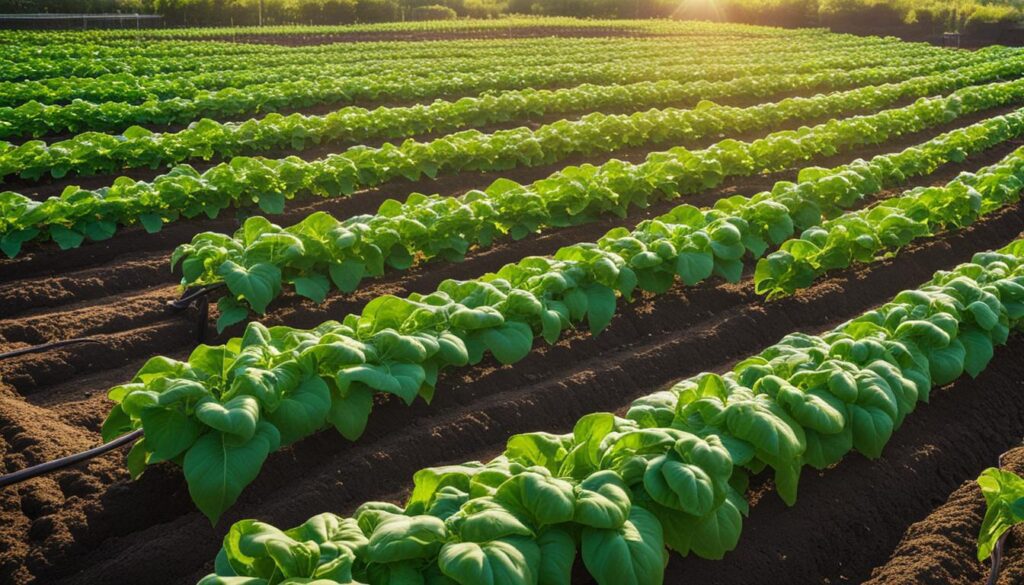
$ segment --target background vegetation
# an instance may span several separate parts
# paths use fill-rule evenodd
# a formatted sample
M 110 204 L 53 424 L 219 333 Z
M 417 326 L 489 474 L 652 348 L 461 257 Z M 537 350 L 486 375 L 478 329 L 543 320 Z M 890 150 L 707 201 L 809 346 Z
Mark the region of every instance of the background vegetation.
M 932 33 L 1002 25 L 1024 21 L 1024 0 L 608 0 L 262 0 L 263 22 L 269 24 L 336 24 L 408 20 L 449 19 L 463 17 L 490 18 L 509 13 L 611 18 L 640 18 L 663 17 L 692 18 L 790 26 L 829 26 L 843 30 L 900 28 Z M 251 25 L 257 23 L 259 0 L 0 0 L 0 13 L 35 12 L 138 12 L 164 14 L 169 25 Z

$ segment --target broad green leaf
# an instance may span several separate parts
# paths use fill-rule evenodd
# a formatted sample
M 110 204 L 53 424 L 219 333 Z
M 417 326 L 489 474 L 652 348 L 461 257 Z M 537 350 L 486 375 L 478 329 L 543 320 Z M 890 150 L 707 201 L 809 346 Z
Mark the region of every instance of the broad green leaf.
M 346 260 L 340 263 L 332 263 L 329 267 L 329 273 L 331 279 L 341 292 L 346 293 L 350 293 L 356 290 L 365 273 L 365 264 L 354 260 Z
M 447 536 L 447 532 L 444 524 L 440 519 L 426 515 L 413 516 L 391 515 L 376 525 L 371 535 L 366 550 L 366 560 L 375 563 L 386 563 L 414 559 L 429 559 L 438 553 Z
M 232 296 L 224 296 L 219 299 L 217 304 L 218 308 L 219 316 L 216 323 L 217 332 L 221 333 L 228 327 L 244 320 L 248 315 L 248 309 L 242 305 Z
M 576 500 L 574 514 L 574 521 L 585 526 L 601 529 L 619 529 L 629 516 L 632 507 L 629 490 L 619 475 L 609 469 L 589 475 L 576 489 Z
M 194 444 L 204 429 L 197 421 L 177 408 L 165 408 L 157 406 L 152 406 L 142 410 L 141 415 L 142 424 L 146 437 L 146 443 L 149 454 L 148 463 L 154 463 L 170 460 L 176 457 Z
M 80 232 L 57 225 L 51 225 L 49 229 L 51 238 L 55 241 L 62 250 L 66 250 L 79 247 L 83 241 L 85 236 Z
M 532 348 L 533 332 L 527 324 L 521 322 L 511 321 L 497 327 L 473 331 L 467 338 L 467 347 L 470 351 L 470 363 L 479 363 L 484 350 L 489 350 L 501 364 L 514 364 L 527 356 Z
M 963 345 L 966 353 L 964 361 L 964 370 L 973 378 L 977 377 L 985 368 L 991 360 L 994 355 L 994 346 L 992 342 L 986 334 L 975 329 L 965 329 L 960 332 L 958 339 Z
M 1024 522 L 1024 479 L 1013 473 L 995 468 L 990 468 L 983 471 L 977 480 L 986 501 L 986 513 L 980 530 L 977 556 L 980 561 L 986 560 L 992 553 L 999 538 L 1014 525 Z
M 508 537 L 503 539 L 482 543 L 469 542 L 449 543 L 442 548 L 438 560 L 438 565 L 443 574 L 451 578 L 461 585 L 535 585 L 539 583 L 539 573 L 541 565 L 541 550 L 532 539 L 524 537 Z
M 244 298 L 257 313 L 264 313 L 268 304 L 281 293 L 281 273 L 279 268 L 271 264 L 262 263 L 246 268 L 228 260 L 221 265 L 217 272 L 224 280 L 231 292 Z
M 712 478 L 702 469 L 696 465 L 680 461 L 676 456 L 657 456 L 649 462 L 643 480 L 643 485 L 648 494 L 658 503 L 669 508 L 682 511 L 700 518 L 710 512 L 714 504 L 715 490 Z
M 537 537 L 536 542 L 540 549 L 541 561 L 538 573 L 538 585 L 571 585 L 572 568 L 576 557 L 576 545 L 573 539 L 565 530 L 558 528 L 551 528 L 546 530 Z
M 314 275 L 297 277 L 292 280 L 298 294 L 312 300 L 317 303 L 322 303 L 326 297 L 330 285 L 328 279 L 325 275 L 315 274 Z
M 233 398 L 222 405 L 212 400 L 201 403 L 196 407 L 195 414 L 197 419 L 208 426 L 227 434 L 233 435 L 244 441 L 248 441 L 255 433 L 260 416 L 260 410 L 259 403 L 251 396 L 244 395 Z
M 163 226 L 163 219 L 158 213 L 144 213 L 139 215 L 139 221 L 143 226 L 147 233 L 153 234 L 159 232 Z
M 588 300 L 587 307 L 587 316 L 590 332 L 595 336 L 605 329 L 610 322 L 614 314 L 616 306 L 616 296 L 613 290 L 602 285 L 596 284 L 587 288 L 585 291 Z
M 281 401 L 272 412 L 267 413 L 266 417 L 280 432 L 281 443 L 286 445 L 313 433 L 324 425 L 331 407 L 330 391 L 323 379 L 316 375 L 306 375 L 293 387 L 283 393 Z
M 356 386 L 348 389 L 342 397 L 333 400 L 328 417 L 329 422 L 348 440 L 355 441 L 361 436 L 365 429 L 370 414 L 372 410 L 374 391 L 369 388 Z
M 556 524 L 572 520 L 575 501 L 572 484 L 563 480 L 531 472 L 524 472 L 513 477 L 501 485 L 494 496 L 495 500 L 523 514 L 537 526 Z
M 401 398 L 408 404 L 412 404 L 419 393 L 420 389 L 426 378 L 426 374 L 423 367 L 417 364 L 388 363 L 384 364 L 362 364 L 342 369 L 337 375 L 337 383 L 344 393 L 353 382 L 359 382 L 377 391 L 395 394 Z
M 215 524 L 223 512 L 235 502 L 244 488 L 255 479 L 268 454 L 280 447 L 280 433 L 270 423 L 260 422 L 254 436 L 248 441 L 240 441 L 232 436 L 215 431 L 209 432 L 200 437 L 186 453 L 183 463 L 183 469 L 191 497 L 199 509 Z
M 587 569 L 599 585 L 660 585 L 663 581 L 664 564 L 666 559 L 661 524 L 653 514 L 639 507 L 633 507 L 627 521 L 618 529 L 600 529 L 585 527 L 582 532 L 582 558 Z

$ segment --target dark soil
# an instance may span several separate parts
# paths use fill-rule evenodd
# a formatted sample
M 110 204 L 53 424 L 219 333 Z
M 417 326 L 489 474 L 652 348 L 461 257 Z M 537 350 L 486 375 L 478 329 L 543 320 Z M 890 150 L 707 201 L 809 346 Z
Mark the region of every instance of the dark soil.
M 253 515 L 281 525 L 292 525 L 321 510 L 349 510 L 362 501 L 401 491 L 414 469 L 497 450 L 509 434 L 538 429 L 565 430 L 585 412 L 622 409 L 634 397 L 701 370 L 719 369 L 795 330 L 817 331 L 840 322 L 928 278 L 932 272 L 1010 240 L 1024 228 L 1024 218 L 1018 205 L 969 228 L 909 247 L 894 259 L 845 271 L 792 298 L 766 304 L 753 293 L 749 280 L 740 285 L 710 283 L 636 301 L 625 308 L 599 338 L 575 334 L 553 347 L 541 347 L 513 369 L 491 363 L 445 374 L 435 403 L 408 408 L 396 401 L 380 400 L 365 436 L 357 444 L 347 443 L 331 431 L 320 433 L 272 456 L 261 475 L 216 529 L 191 507 L 181 476 L 171 465 L 157 466 L 136 483 L 127 480 L 120 455 L 105 456 L 83 467 L 59 472 L 0 493 L 0 579 L 15 583 L 100 583 L 116 577 L 124 582 L 179 583 L 208 570 L 226 523 Z M 147 356 L 157 352 L 180 356 L 189 348 L 185 340 L 170 340 L 160 324 L 140 343 L 137 330 L 111 335 L 111 349 L 99 352 L 88 345 L 5 364 L 0 392 L 0 452 L 5 470 L 19 469 L 96 443 L 98 425 L 109 406 L 103 391 L 127 379 Z M 289 323 L 323 320 L 324 313 L 308 314 L 300 307 L 286 317 Z M 802 501 L 814 502 L 806 482 Z M 766 513 L 756 506 L 751 524 Z M 935 433 L 944 426 L 923 425 Z
M 990 573 L 990 563 L 978 561 L 976 556 L 978 537 L 986 509 L 985 499 L 974 479 L 984 468 L 997 466 L 998 457 L 986 460 L 976 459 L 961 477 L 949 475 L 948 480 L 965 479 L 948 498 L 921 520 L 910 526 L 886 563 L 872 571 L 868 585 L 911 584 L 934 585 L 973 585 L 985 583 Z M 1011 585 L 1024 582 L 1024 525 L 1011 530 L 1005 545 L 1005 554 L 998 581 L 999 585 Z M 991 380 L 995 384 L 1015 388 L 1018 393 L 1023 390 L 1024 362 L 1019 354 L 1008 357 L 1006 367 L 999 370 L 1003 378 Z M 1017 447 L 1002 457 L 1002 468 L 1024 476 L 1024 448 Z M 985 448 L 989 453 L 1008 443 L 1020 445 L 1020 433 L 1003 436 L 981 435 L 973 438 L 972 442 L 993 441 Z M 1004 402 L 988 404 L 990 418 L 1002 418 L 1001 408 L 1012 405 Z

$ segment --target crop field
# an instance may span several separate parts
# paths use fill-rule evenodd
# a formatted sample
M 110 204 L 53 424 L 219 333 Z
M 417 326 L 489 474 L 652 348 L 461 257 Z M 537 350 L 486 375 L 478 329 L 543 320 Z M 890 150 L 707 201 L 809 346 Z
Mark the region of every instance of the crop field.
M 700 22 L 511 19 L 369 26 L 85 32 L 0 32 L 0 514 L 0 584 L 300 584 L 559 585 L 984 583 L 990 568 L 976 555 L 986 500 L 974 479 L 987 467 L 1024 470 L 1024 297 L 1024 50 L 997 46 L 968 51 L 878 37 Z M 1024 583 L 1024 529 L 1006 541 L 998 584 Z M 25 470 L 112 442 L 118 447 L 22 481 Z

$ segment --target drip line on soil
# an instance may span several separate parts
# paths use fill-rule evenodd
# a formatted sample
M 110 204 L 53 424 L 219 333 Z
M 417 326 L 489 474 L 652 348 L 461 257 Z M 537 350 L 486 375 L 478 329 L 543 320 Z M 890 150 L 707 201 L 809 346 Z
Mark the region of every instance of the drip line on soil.
M 94 338 L 76 338 L 71 339 L 46 343 L 39 345 L 13 350 L 8 352 L 0 353 L 0 360 L 7 359 L 27 354 L 42 352 L 70 345 L 86 343 L 103 343 L 99 340 Z
M 0 488 L 14 485 L 41 475 L 55 471 L 99 456 L 123 446 L 134 442 L 143 436 L 143 430 L 139 429 L 92 449 L 47 462 L 11 473 L 0 476 Z
M 185 310 L 210 293 L 222 287 L 222 283 L 186 290 L 180 298 L 176 300 L 167 302 L 167 306 L 174 310 Z
M 201 344 L 206 340 L 207 325 L 209 314 L 209 302 L 205 299 L 210 293 L 224 287 L 223 283 L 216 284 L 185 290 L 181 297 L 176 300 L 166 302 L 169 309 L 176 311 L 180 311 L 185 310 L 193 306 L 198 306 L 198 311 L 196 327 L 196 341 Z

